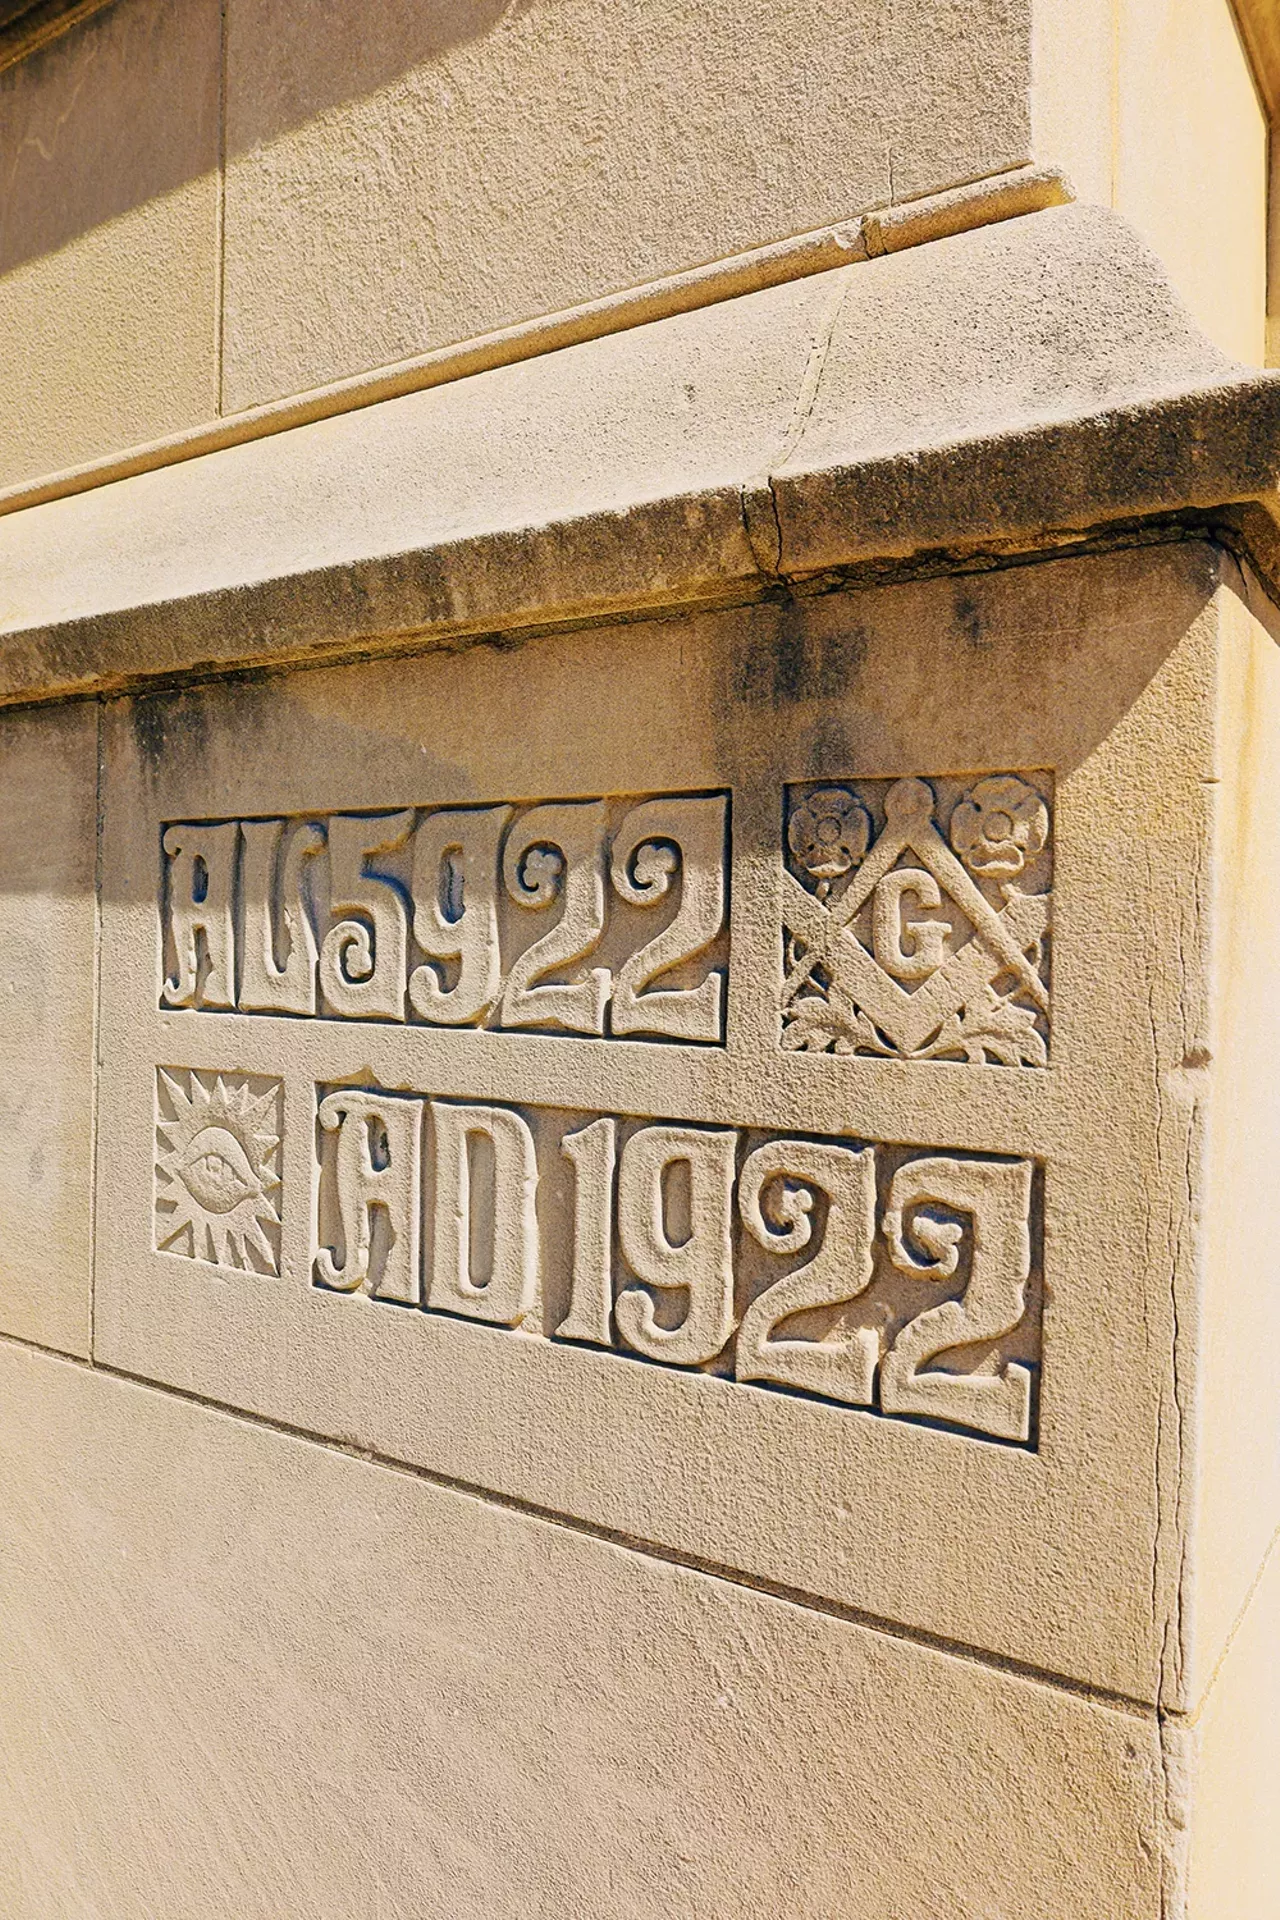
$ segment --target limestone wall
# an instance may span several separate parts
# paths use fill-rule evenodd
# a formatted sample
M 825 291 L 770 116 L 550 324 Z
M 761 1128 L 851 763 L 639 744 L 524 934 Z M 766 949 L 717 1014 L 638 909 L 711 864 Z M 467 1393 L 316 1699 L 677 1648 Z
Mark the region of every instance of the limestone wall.
M 740 1914 L 1157 1915 L 1181 1883 L 1183 1846 L 1166 1804 L 1168 1758 L 1277 1517 L 1260 1495 L 1225 1607 L 1183 1562 L 1200 1444 L 1194 1267 L 1176 1258 L 1203 1180 L 1197 1073 L 1210 1024 L 1212 776 L 1228 599 L 1200 543 L 632 627 L 38 709 L 5 721 L 7 1002 L 7 1241 L 3 1270 L 4 1880 L 13 1914 Z M 856 1020 L 843 975 L 784 978 L 777 955 L 825 938 L 822 821 L 837 802 L 868 863 Z M 598 835 L 607 853 L 591 976 L 556 989 L 533 858 L 590 863 Z M 985 872 L 984 809 L 1014 808 L 1017 875 Z M 437 868 L 460 859 L 462 918 L 436 920 Z M 24 820 L 62 820 L 31 876 Z M 676 921 L 645 845 L 682 876 Z M 684 1202 L 654 1185 L 673 1162 L 691 1169 Z M 665 974 L 646 971 L 651 913 L 667 946 Z M 94 1203 L 79 1177 L 94 1133 Z
M 756 0 L 722 11 L 693 0 L 379 0 L 366 7 L 231 0 L 111 0 L 0 72 L 0 487 L 36 478 L 252 407 L 854 217 L 1037 162 L 1065 167 L 1083 198 L 1120 209 L 1154 244 L 1201 324 L 1232 354 L 1259 363 L 1265 356 L 1267 122 L 1227 0 L 1126 0 L 1115 15 L 1098 0 L 915 0 L 897 7 Z
M 1222 0 L 815 0 L 553 0 L 274 4 L 260 0 L 0 6 L 0 1915 L 31 1920 L 1273 1920 L 1277 1783 L 1276 994 L 1280 377 L 1239 368 L 1265 354 L 1269 39 Z

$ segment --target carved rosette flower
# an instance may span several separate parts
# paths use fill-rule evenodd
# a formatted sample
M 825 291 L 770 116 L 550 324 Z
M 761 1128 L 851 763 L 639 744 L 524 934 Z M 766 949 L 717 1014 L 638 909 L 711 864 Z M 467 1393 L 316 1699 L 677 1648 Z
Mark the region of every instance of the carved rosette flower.
M 1029 860 L 1043 850 L 1049 835 L 1049 815 L 1045 802 L 1035 790 L 1013 775 L 998 775 L 979 781 L 954 811 L 949 829 L 952 847 L 971 873 L 1009 880 L 1021 872 Z
M 863 860 L 870 842 L 871 822 L 866 808 L 855 795 L 842 788 L 823 788 L 811 794 L 792 811 L 788 825 L 788 844 L 797 862 L 815 880 L 828 883 L 846 874 Z

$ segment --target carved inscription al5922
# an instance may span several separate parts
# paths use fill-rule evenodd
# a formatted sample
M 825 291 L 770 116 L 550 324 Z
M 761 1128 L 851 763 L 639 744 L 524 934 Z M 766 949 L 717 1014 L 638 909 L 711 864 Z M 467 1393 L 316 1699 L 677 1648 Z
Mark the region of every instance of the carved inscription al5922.
M 521 1030 L 722 1044 L 727 963 L 727 794 L 711 793 L 401 810 L 389 813 L 171 823 L 162 828 L 160 1004 L 170 1007 Z
M 790 786 L 785 795 L 782 934 L 781 1043 L 788 1050 L 1044 1067 L 1048 1059 L 1052 781 L 1046 774 L 998 773 L 967 781 L 944 779 L 855 780 Z

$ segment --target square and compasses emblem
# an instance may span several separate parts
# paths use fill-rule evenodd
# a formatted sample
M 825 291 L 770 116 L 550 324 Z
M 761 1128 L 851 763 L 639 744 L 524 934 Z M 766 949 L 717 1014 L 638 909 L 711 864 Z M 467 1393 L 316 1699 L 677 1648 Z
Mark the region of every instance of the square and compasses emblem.
M 788 1050 L 1044 1068 L 1048 1061 L 1052 863 L 1052 777 L 1043 773 L 995 773 L 980 777 L 816 782 L 789 786 L 785 793 L 782 923 L 781 1045 Z

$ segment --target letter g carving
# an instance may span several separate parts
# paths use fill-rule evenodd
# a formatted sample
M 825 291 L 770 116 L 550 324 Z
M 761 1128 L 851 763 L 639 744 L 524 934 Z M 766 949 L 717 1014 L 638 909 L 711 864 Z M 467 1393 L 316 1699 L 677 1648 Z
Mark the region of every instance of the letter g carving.
M 908 868 L 890 871 L 878 882 L 873 896 L 872 919 L 873 950 L 877 962 L 893 977 L 901 981 L 924 981 L 946 961 L 949 926 L 946 922 L 905 920 L 903 911 L 905 899 L 911 894 L 924 910 L 935 910 L 943 904 L 940 890 L 932 875 L 925 870 Z M 904 944 L 904 935 L 910 939 L 909 950 Z

